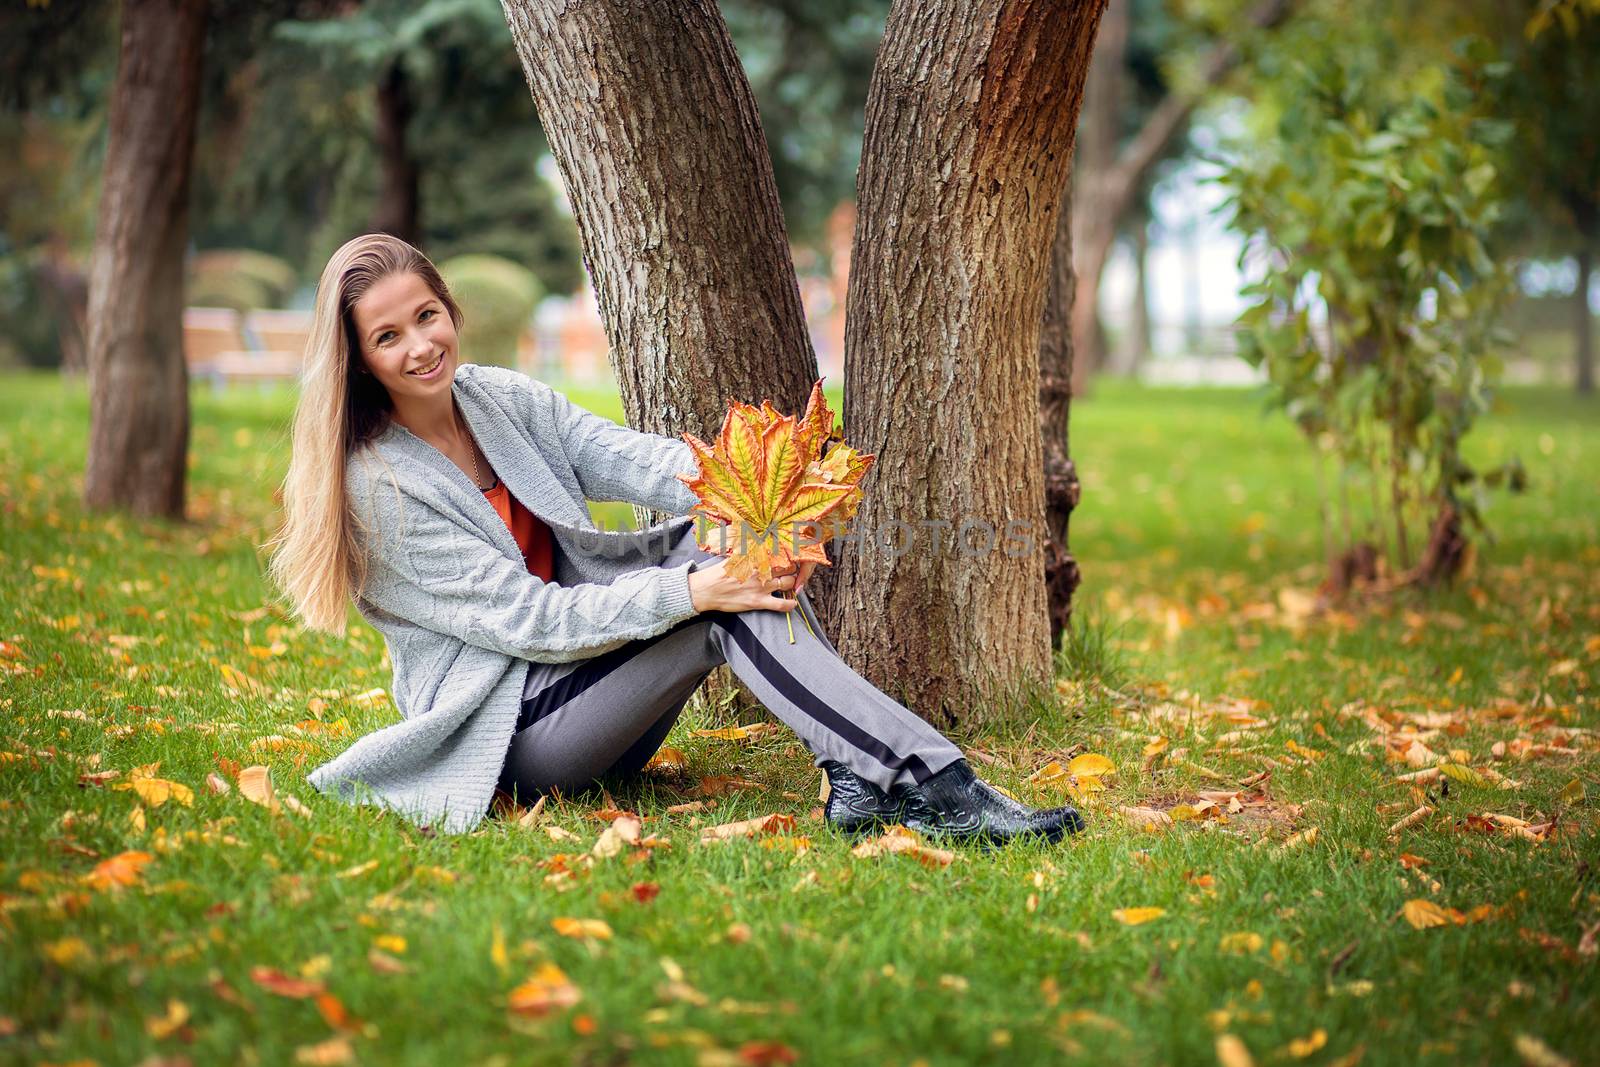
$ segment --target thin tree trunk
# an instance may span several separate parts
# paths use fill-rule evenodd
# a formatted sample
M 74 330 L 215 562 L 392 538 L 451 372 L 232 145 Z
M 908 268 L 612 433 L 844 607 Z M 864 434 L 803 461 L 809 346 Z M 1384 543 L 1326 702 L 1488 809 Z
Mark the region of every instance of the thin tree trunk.
M 1108 256 L 1117 220 L 1104 218 L 1090 201 L 1117 163 L 1121 132 L 1121 113 L 1132 0 L 1110 0 L 1099 28 L 1087 80 L 1072 164 L 1072 185 L 1084 202 L 1085 210 L 1071 213 L 1072 224 L 1078 228 L 1070 245 L 1079 258 L 1075 265 L 1078 278 L 1098 280 L 1104 264 L 1084 259 L 1103 247 Z M 1084 301 L 1073 309 L 1078 320 L 1074 328 L 1073 356 L 1078 365 L 1099 368 L 1106 360 L 1103 328 L 1098 314 L 1097 293 L 1093 296 L 1074 286 Z
M 1586 238 L 1577 252 L 1578 279 L 1574 299 L 1576 355 L 1576 391 L 1580 394 L 1592 394 L 1595 389 L 1593 338 L 1593 313 L 1588 302 L 1593 262 L 1594 244 Z
M 1080 169 L 1076 187 L 1080 207 L 1074 213 L 1080 229 L 1073 237 L 1078 283 L 1073 313 L 1075 395 L 1084 395 L 1089 377 L 1100 368 L 1104 353 L 1098 311 L 1098 294 L 1101 277 L 1121 222 L 1142 187 L 1145 176 L 1163 157 L 1170 142 L 1184 129 L 1188 119 L 1208 89 L 1222 81 L 1241 59 L 1237 44 L 1227 40 L 1214 46 L 1202 63 L 1200 80 L 1193 91 L 1171 93 L 1159 103 L 1133 138 L 1117 153 L 1114 164 L 1092 170 Z M 1261 0 L 1243 20 L 1249 29 L 1269 29 L 1281 23 L 1292 10 L 1294 0 Z
M 420 169 L 410 150 L 408 128 L 414 110 L 407 76 L 401 62 L 392 63 L 376 88 L 377 140 L 381 181 L 379 193 L 370 224 L 372 230 L 391 234 L 413 244 L 419 244 L 421 237 Z
M 1069 425 L 1073 353 L 1070 317 L 1065 310 L 1072 307 L 1075 278 L 1072 262 L 1072 197 L 1069 184 L 1063 195 L 1052 250 L 1049 279 L 1039 343 L 1040 411 L 1046 518 L 1049 535 L 1045 564 L 1045 579 L 1052 647 L 1058 650 L 1070 628 L 1072 600 L 1081 579 L 1078 565 L 1070 551 L 1068 537 L 1071 514 L 1080 500 L 1080 485 L 1069 448 Z
M 94 509 L 125 508 L 139 515 L 183 517 L 189 420 L 187 370 L 182 347 L 183 257 L 187 239 L 189 194 L 207 6 L 206 0 L 123 0 L 118 71 L 112 94 L 102 189 L 89 284 L 88 368 L 92 415 L 84 493 L 85 505 Z
M 1151 341 L 1151 326 L 1148 285 L 1150 244 L 1149 239 L 1149 222 L 1147 220 L 1134 228 L 1134 253 L 1136 272 L 1135 285 L 1130 316 L 1131 324 L 1126 357 L 1121 368 L 1122 373 L 1129 378 L 1135 376 L 1150 353 Z
M 773 173 L 753 94 L 714 0 L 585 0 L 504 0 L 504 7 L 542 125 L 565 181 L 610 346 L 609 358 L 632 427 L 671 436 L 687 430 L 708 439 L 719 428 L 730 400 L 758 403 L 765 397 L 786 413 L 801 413 L 817 373 Z M 827 568 L 819 568 L 807 590 L 821 609 Z M 726 677 L 710 687 L 714 701 L 732 681 Z
M 1049 680 L 1051 660 L 1044 564 L 1047 545 L 1039 407 L 1039 339 L 1050 260 L 1085 77 L 1105 0 L 1064 4 L 1027 0 L 897 0 L 890 12 L 868 95 L 847 308 L 845 425 L 850 443 L 878 456 L 855 526 L 856 540 L 837 546 L 840 588 L 829 619 L 841 646 L 857 671 L 931 721 L 979 721 L 1013 712 L 1012 697 Z M 936 546 L 932 523 L 950 523 Z

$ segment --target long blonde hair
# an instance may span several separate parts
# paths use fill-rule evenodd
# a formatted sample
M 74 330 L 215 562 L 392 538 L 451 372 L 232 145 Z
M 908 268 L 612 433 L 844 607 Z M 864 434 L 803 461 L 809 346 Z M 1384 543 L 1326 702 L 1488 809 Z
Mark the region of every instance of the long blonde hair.
M 361 592 L 366 576 L 363 535 L 346 499 L 346 462 L 350 455 L 384 432 L 394 409 L 386 389 L 372 374 L 364 373 L 352 308 L 375 283 L 397 274 L 417 274 L 442 302 L 458 329 L 463 316 L 434 265 L 416 247 L 388 234 L 367 234 L 348 241 L 331 256 L 319 279 L 312 329 L 307 345 L 291 432 L 291 458 L 282 487 L 283 521 L 279 534 L 264 546 L 273 552 L 269 565 L 270 576 L 291 600 L 293 611 L 308 628 L 338 635 L 345 633 L 348 601 Z

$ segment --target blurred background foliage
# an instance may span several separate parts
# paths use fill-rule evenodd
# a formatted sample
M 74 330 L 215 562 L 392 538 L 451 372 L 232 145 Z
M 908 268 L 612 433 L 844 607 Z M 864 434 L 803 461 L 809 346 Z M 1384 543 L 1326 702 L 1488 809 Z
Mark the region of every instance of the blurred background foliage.
M 539 294 L 572 295 L 584 282 L 578 242 L 497 0 L 215 0 L 211 7 L 192 205 L 193 253 L 247 250 L 288 265 L 295 280 L 287 299 L 303 305 L 326 254 L 350 234 L 379 225 L 406 230 L 438 261 L 465 255 L 492 255 L 532 273 Z M 1514 299 L 1503 321 L 1526 336 L 1571 336 L 1600 235 L 1600 99 L 1589 87 L 1600 56 L 1600 23 L 1591 0 L 1390 0 L 1292 0 L 1282 24 L 1250 25 L 1261 0 L 1115 0 L 1126 5 L 1127 42 L 1114 66 L 1118 88 L 1106 124 L 1111 146 L 1128 146 L 1166 100 L 1188 93 L 1204 97 L 1180 135 L 1169 139 L 1115 227 L 1138 257 L 1161 232 L 1155 190 L 1229 138 L 1234 158 L 1282 156 L 1293 128 L 1272 111 L 1297 67 L 1342 56 L 1381 70 L 1394 86 L 1442 67 L 1504 72 L 1467 104 L 1474 114 L 1504 121 L 1512 134 L 1493 150 L 1499 218 L 1480 236 L 1490 257 L 1514 273 L 1533 263 L 1558 280 Z M 117 4 L 109 0 L 20 0 L 0 8 L 0 311 L 0 361 L 75 365 L 75 308 L 81 307 L 115 60 Z M 866 90 L 890 0 L 726 0 L 720 5 L 757 97 L 792 242 L 815 253 L 807 269 L 830 269 L 829 219 L 853 194 Z M 1227 78 L 1208 82 L 1205 61 L 1219 43 L 1237 47 L 1240 59 Z M 215 273 L 197 259 L 190 276 L 209 291 Z M 1080 147 L 1079 182 L 1090 163 Z

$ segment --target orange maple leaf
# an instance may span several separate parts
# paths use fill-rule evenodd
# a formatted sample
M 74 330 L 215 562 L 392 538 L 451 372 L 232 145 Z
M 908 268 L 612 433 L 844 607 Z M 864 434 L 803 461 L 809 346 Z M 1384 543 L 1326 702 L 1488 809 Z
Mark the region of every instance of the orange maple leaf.
M 700 499 L 692 512 L 709 521 L 696 524 L 697 541 L 708 551 L 729 556 L 728 573 L 740 581 L 757 574 L 764 582 L 807 561 L 829 566 L 823 543 L 839 533 L 855 512 L 861 496 L 860 480 L 876 459 L 838 441 L 824 458 L 823 452 L 833 434 L 835 415 L 824 398 L 821 378 L 813 386 L 804 415 L 798 417 L 782 415 L 765 398 L 759 406 L 736 402 L 729 408 L 714 445 L 689 434 L 681 435 L 695 453 L 699 475 L 678 475 Z

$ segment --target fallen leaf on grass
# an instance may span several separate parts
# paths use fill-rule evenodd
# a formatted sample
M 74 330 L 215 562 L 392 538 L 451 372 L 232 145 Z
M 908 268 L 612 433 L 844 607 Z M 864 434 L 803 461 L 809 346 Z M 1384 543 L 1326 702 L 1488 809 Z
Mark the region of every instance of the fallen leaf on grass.
M 1586 796 L 1585 786 L 1582 780 L 1575 778 L 1564 786 L 1558 794 L 1558 802 L 1565 806 L 1571 806 L 1583 802 Z
M 368 962 L 373 971 L 382 974 L 396 975 L 408 973 L 410 967 L 399 959 L 376 948 L 371 948 L 367 956 Z
M 1434 902 L 1423 899 L 1413 899 L 1404 903 L 1402 913 L 1407 922 L 1416 929 L 1425 929 L 1452 924 L 1452 918 L 1449 912 Z
M 1112 912 L 1112 918 L 1126 925 L 1133 926 L 1141 925 L 1163 917 L 1166 913 L 1165 908 L 1155 907 L 1134 907 L 1136 908 L 1117 909 Z
M 261 988 L 272 994 L 292 999 L 310 999 L 326 991 L 324 983 L 317 980 L 294 977 L 274 968 L 263 966 L 254 966 L 250 972 L 250 978 Z
M 1241 1038 L 1231 1034 L 1220 1034 L 1215 1041 L 1215 1051 L 1220 1067 L 1254 1067 L 1254 1060 Z
M 715 842 L 767 833 L 776 833 L 793 830 L 796 819 L 791 815 L 777 813 L 750 819 L 703 828 L 699 841 L 703 843 Z
M 552 920 L 552 926 L 559 935 L 580 940 L 610 940 L 613 936 L 612 928 L 604 920 L 590 919 L 581 919 L 566 917 L 559 917 Z
M 1173 825 L 1173 818 L 1166 812 L 1159 809 L 1144 807 L 1125 807 L 1119 809 L 1121 815 L 1143 829 L 1152 830 L 1162 829 Z
M 270 770 L 267 766 L 255 765 L 240 769 L 237 780 L 240 794 L 246 799 L 275 813 L 280 809 L 270 780 Z
M 686 756 L 680 749 L 665 747 L 658 750 L 654 756 L 649 760 L 644 769 L 647 772 L 656 771 L 668 773 L 682 773 L 688 770 L 688 761 Z
M 851 854 L 858 858 L 870 858 L 886 854 L 907 854 L 929 868 L 942 868 L 950 865 L 955 857 L 953 852 L 930 847 L 922 843 L 920 836 L 908 828 L 895 825 L 890 827 L 879 837 L 863 842 L 851 849 Z
M 592 850 L 592 855 L 598 858 L 608 858 L 617 855 L 630 845 L 639 845 L 642 825 L 640 818 L 633 815 L 621 815 L 613 820 L 601 834 Z
M 1535 1036 L 1518 1033 L 1514 1039 L 1514 1046 L 1518 1055 L 1527 1067 L 1573 1067 L 1572 1060 L 1559 1054 L 1541 1039 Z
M 1293 834 L 1283 842 L 1282 848 L 1286 850 L 1311 845 L 1315 843 L 1319 835 L 1319 828 L 1314 826 Z
M 1306 1037 L 1294 1039 L 1289 1042 L 1285 1049 L 1289 1056 L 1298 1059 L 1303 1059 L 1311 1055 L 1325 1046 L 1327 1042 L 1327 1032 L 1319 1027 Z
M 140 851 L 126 851 L 101 862 L 88 874 L 84 876 L 84 881 L 94 889 L 117 891 L 137 883 L 142 876 L 143 868 L 155 859 L 151 853 Z
M 185 1025 L 190 1017 L 190 1010 L 185 1003 L 176 999 L 168 999 L 166 1014 L 160 1016 L 146 1017 L 145 1028 L 150 1037 L 160 1041 L 169 1037 Z
M 545 962 L 529 979 L 509 992 L 507 1002 L 507 1009 L 514 1014 L 536 1018 L 542 1017 L 554 1011 L 571 1007 L 582 998 L 581 992 L 557 965 Z
M 340 1035 L 315 1044 L 297 1047 L 295 1054 L 295 1062 L 310 1067 L 336 1067 L 353 1062 L 354 1052 L 350 1039 L 346 1036 Z
M 127 790 L 135 792 L 144 803 L 153 808 L 163 806 L 169 799 L 185 806 L 193 806 L 193 792 L 188 786 L 166 779 L 157 777 L 153 774 L 159 767 L 159 762 L 129 772 L 128 779 L 113 786 L 117 790 Z
M 658 883 L 650 882 L 637 882 L 632 885 L 630 890 L 635 900 L 640 903 L 647 903 L 654 899 L 660 892 L 660 887 Z
M 738 1060 L 753 1067 L 769 1067 L 780 1064 L 792 1064 L 798 1061 L 798 1054 L 788 1046 L 776 1041 L 750 1041 L 742 1043 L 738 1051 Z
M 1434 813 L 1432 806 L 1424 805 L 1419 807 L 1407 815 L 1398 820 L 1389 827 L 1387 832 L 1391 836 L 1397 836 L 1404 831 L 1413 827 L 1425 820 Z
M 1225 935 L 1220 939 L 1219 948 L 1221 952 L 1240 955 L 1251 954 L 1260 951 L 1264 944 L 1264 940 L 1261 935 L 1253 932 L 1238 932 Z
M 214 772 L 208 772 L 205 779 L 205 784 L 209 792 L 214 795 L 220 796 L 228 794 L 232 788 L 227 780 Z
M 730 740 L 754 740 L 780 731 L 782 727 L 775 723 L 762 722 L 748 725 L 713 729 L 696 729 L 690 731 L 690 736 Z
M 364 1026 L 361 1021 L 350 1014 L 339 998 L 332 993 L 324 991 L 316 995 L 315 1000 L 316 1007 L 326 1023 L 335 1030 L 358 1031 Z

